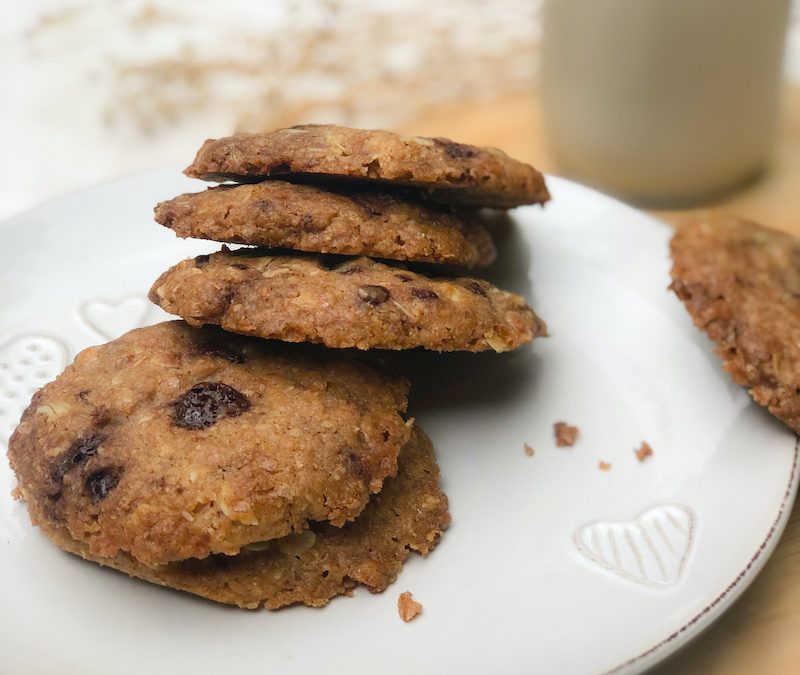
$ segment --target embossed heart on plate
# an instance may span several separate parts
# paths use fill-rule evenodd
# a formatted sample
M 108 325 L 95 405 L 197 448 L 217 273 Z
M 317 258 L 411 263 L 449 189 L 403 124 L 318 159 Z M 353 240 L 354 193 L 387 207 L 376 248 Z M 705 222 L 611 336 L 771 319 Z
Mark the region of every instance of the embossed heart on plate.
M 689 507 L 679 504 L 663 504 L 649 508 L 638 515 L 634 520 L 626 522 L 597 522 L 580 527 L 573 535 L 574 542 L 579 552 L 592 563 L 631 581 L 647 586 L 664 587 L 676 583 L 680 578 L 693 546 L 695 530 L 695 513 Z
M 15 338 L 0 348 L 0 443 L 6 444 L 35 391 L 58 375 L 66 365 L 68 358 L 68 349 L 63 343 L 55 339 L 39 335 L 24 335 Z
M 116 301 L 103 300 L 99 299 L 87 301 L 79 308 L 79 314 L 84 323 L 97 335 L 107 340 L 114 340 L 130 330 L 146 325 L 156 309 L 146 298 L 139 296 L 129 296 Z

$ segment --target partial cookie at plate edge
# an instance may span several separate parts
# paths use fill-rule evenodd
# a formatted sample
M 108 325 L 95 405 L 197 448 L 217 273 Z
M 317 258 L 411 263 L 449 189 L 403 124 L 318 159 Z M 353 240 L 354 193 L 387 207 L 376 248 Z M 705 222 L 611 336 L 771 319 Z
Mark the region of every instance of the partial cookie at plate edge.
M 673 264 L 671 288 L 684 303 L 696 326 L 707 333 L 717 344 L 716 351 L 735 382 L 746 387 L 753 399 L 800 434 L 800 279 L 800 245 L 796 239 L 785 233 L 770 229 L 753 222 L 729 216 L 714 215 L 680 227 L 671 242 Z

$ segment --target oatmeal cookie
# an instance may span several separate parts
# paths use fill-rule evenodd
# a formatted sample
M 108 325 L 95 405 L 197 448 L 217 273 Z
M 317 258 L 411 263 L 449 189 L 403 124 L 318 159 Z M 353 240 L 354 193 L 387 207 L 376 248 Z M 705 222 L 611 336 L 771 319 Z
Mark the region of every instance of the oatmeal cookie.
M 549 197 L 543 176 L 531 166 L 513 159 L 500 150 L 457 143 L 448 139 L 404 136 L 389 131 L 355 129 L 332 125 L 301 125 L 261 134 L 241 134 L 224 138 L 207 140 L 185 172 L 188 176 L 214 181 L 256 182 L 270 177 L 319 178 L 379 183 L 384 186 L 410 187 L 422 191 L 432 201 L 500 208 L 547 202 Z
M 520 296 L 499 290 L 484 280 L 465 278 L 433 278 L 364 258 L 338 260 L 332 267 L 324 256 L 274 256 L 255 249 L 223 250 L 217 253 L 183 261 L 166 272 L 153 284 L 149 298 L 155 303 L 193 325 L 218 324 L 227 331 L 294 342 L 317 342 L 333 348 L 398 349 L 420 347 L 440 351 L 509 351 L 546 333 L 546 327 Z
M 753 399 L 800 434 L 800 242 L 791 236 L 742 219 L 728 216 L 712 216 L 679 229 L 671 243 L 673 264 L 671 288 L 684 303 L 695 323 L 715 341 L 725 369 L 737 383 L 746 387 Z
M 308 521 L 328 521 L 337 527 L 356 517 L 397 468 L 397 455 L 411 433 L 401 414 L 405 411 L 408 383 L 402 378 L 379 372 L 343 355 L 306 345 L 286 345 L 232 335 L 213 327 L 197 329 L 176 321 L 131 331 L 115 341 L 82 351 L 64 373 L 36 394 L 9 443 L 8 455 L 34 523 L 46 528 L 61 527 L 93 556 L 110 557 L 125 551 L 146 566 L 219 553 L 234 554 L 249 543 L 280 537 L 306 528 Z
M 464 212 L 459 214 L 451 209 L 399 199 L 388 194 L 366 191 L 351 193 L 336 192 L 313 186 L 274 180 L 254 184 L 216 187 L 199 193 L 185 194 L 159 204 L 155 210 L 155 221 L 174 230 L 179 237 L 193 237 L 225 242 L 315 252 L 367 256 L 390 259 L 476 267 L 487 266 L 494 261 L 496 253 L 490 234 L 479 223 L 479 214 Z

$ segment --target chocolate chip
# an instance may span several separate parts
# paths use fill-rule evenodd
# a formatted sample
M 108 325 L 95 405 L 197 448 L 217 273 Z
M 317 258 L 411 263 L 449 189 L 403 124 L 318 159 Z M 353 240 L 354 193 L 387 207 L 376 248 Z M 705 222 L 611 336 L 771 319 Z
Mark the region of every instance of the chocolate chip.
M 439 298 L 438 294 L 433 291 L 428 289 L 418 288 L 413 288 L 411 291 L 412 296 L 419 299 L 426 300 L 435 300 Z
M 382 433 L 382 436 L 384 441 L 388 441 L 390 437 L 390 434 L 388 430 L 384 430 Z
M 210 260 L 210 255 L 206 254 L 202 254 L 204 255 L 199 255 L 194 258 L 196 265 L 200 267 L 207 265 Z
M 448 139 L 438 138 L 434 141 L 439 145 L 440 145 L 448 156 L 454 159 L 470 159 L 475 157 L 477 153 L 475 149 L 469 146 L 451 141 Z
M 358 288 L 358 296 L 365 302 L 372 305 L 378 305 L 384 303 L 389 299 L 390 295 L 389 291 L 385 287 L 377 285 L 364 285 Z
M 99 434 L 90 434 L 90 435 L 80 438 L 72 443 L 65 453 L 61 455 L 52 474 L 52 478 L 57 482 L 62 482 L 64 477 L 70 470 L 86 461 L 90 457 L 96 454 L 98 448 L 105 439 L 105 437 Z
M 404 283 L 408 282 L 412 280 L 412 277 L 404 274 L 396 274 L 395 277 Z
M 175 425 L 183 428 L 195 430 L 208 428 L 216 423 L 220 418 L 238 416 L 250 408 L 250 401 L 245 395 L 228 385 L 218 382 L 200 382 L 189 390 L 173 403 L 172 419 Z
M 81 390 L 76 395 L 79 400 L 86 402 L 88 399 L 89 390 Z
M 479 283 L 475 282 L 471 282 L 465 286 L 466 288 L 473 293 L 480 296 L 487 297 L 486 291 Z
M 364 269 L 357 265 L 351 265 L 353 266 L 345 267 L 336 271 L 342 275 L 350 275 L 360 273 Z
M 262 199 L 255 202 L 255 206 L 262 211 L 268 211 L 272 209 L 272 204 L 268 201 Z
M 235 269 L 242 270 L 247 270 L 251 268 L 247 265 L 240 263 L 233 263 L 229 266 Z
M 93 502 L 99 502 L 106 498 L 109 493 L 117 486 L 121 477 L 121 472 L 115 468 L 108 467 L 97 470 L 91 473 L 85 480 L 85 487 Z

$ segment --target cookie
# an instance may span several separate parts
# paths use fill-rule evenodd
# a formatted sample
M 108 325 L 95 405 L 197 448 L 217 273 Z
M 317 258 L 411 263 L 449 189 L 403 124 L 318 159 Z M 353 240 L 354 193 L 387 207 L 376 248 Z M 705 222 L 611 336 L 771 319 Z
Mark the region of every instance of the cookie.
M 256 182 L 270 177 L 331 178 L 379 183 L 384 186 L 404 186 L 422 190 L 433 201 L 501 208 L 508 208 L 525 204 L 542 204 L 550 199 L 543 176 L 531 166 L 513 159 L 500 150 L 456 143 L 448 139 L 403 136 L 389 131 L 356 129 L 330 125 L 302 125 L 261 134 L 243 134 L 206 141 L 185 173 L 189 176 L 214 181 Z
M 800 242 L 787 234 L 763 227 L 755 223 L 733 217 L 715 216 L 681 228 L 671 242 L 673 263 L 671 288 L 684 303 L 695 323 L 717 343 L 716 351 L 722 357 L 724 367 L 738 384 L 745 386 L 753 399 L 800 434 Z
M 432 550 L 450 521 L 446 497 L 439 484 L 439 473 L 429 439 L 417 428 L 400 454 L 398 475 L 386 481 L 384 489 L 375 496 L 357 519 L 341 528 L 315 523 L 308 531 L 249 547 L 235 556 L 215 555 L 204 559 L 175 562 L 151 568 L 122 553 L 107 559 L 97 557 L 83 544 L 72 539 L 64 529 L 44 528 L 48 536 L 64 549 L 139 578 L 221 602 L 252 609 L 263 605 L 272 609 L 297 603 L 318 607 L 324 605 L 334 596 L 347 593 L 360 583 L 373 592 L 380 592 L 393 582 L 411 551 L 425 555 Z
M 391 195 L 366 191 L 346 194 L 314 187 L 275 180 L 248 185 L 220 186 L 200 193 L 186 194 L 161 203 L 155 209 L 155 221 L 172 229 L 181 237 L 193 237 L 225 242 L 326 253 L 368 256 L 396 260 L 438 263 L 468 267 L 487 266 L 495 260 L 496 251 L 489 232 L 480 225 L 476 214 L 458 214 L 445 208 L 397 199 Z
M 257 249 L 242 249 L 232 252 L 223 248 L 222 252 L 183 261 L 163 274 L 150 289 L 150 299 L 168 312 L 181 316 L 192 325 L 217 324 L 227 331 L 294 342 L 318 342 L 334 348 L 401 349 L 420 347 L 440 351 L 509 351 L 547 332 L 545 326 L 519 296 L 502 291 L 482 280 L 466 278 L 432 278 L 364 258 L 332 261 L 321 256 L 270 256 Z
M 411 434 L 401 414 L 405 410 L 408 385 L 404 379 L 377 371 L 342 355 L 309 346 L 292 346 L 229 335 L 215 328 L 194 329 L 182 322 L 169 322 L 132 331 L 115 341 L 82 351 L 64 373 L 36 394 L 9 442 L 8 455 L 34 523 L 45 527 L 62 527 L 94 556 L 110 558 L 122 550 L 149 566 L 186 558 L 238 552 L 242 546 L 304 529 L 309 521 L 329 521 L 339 527 L 357 516 L 388 476 L 395 474 L 397 455 Z

